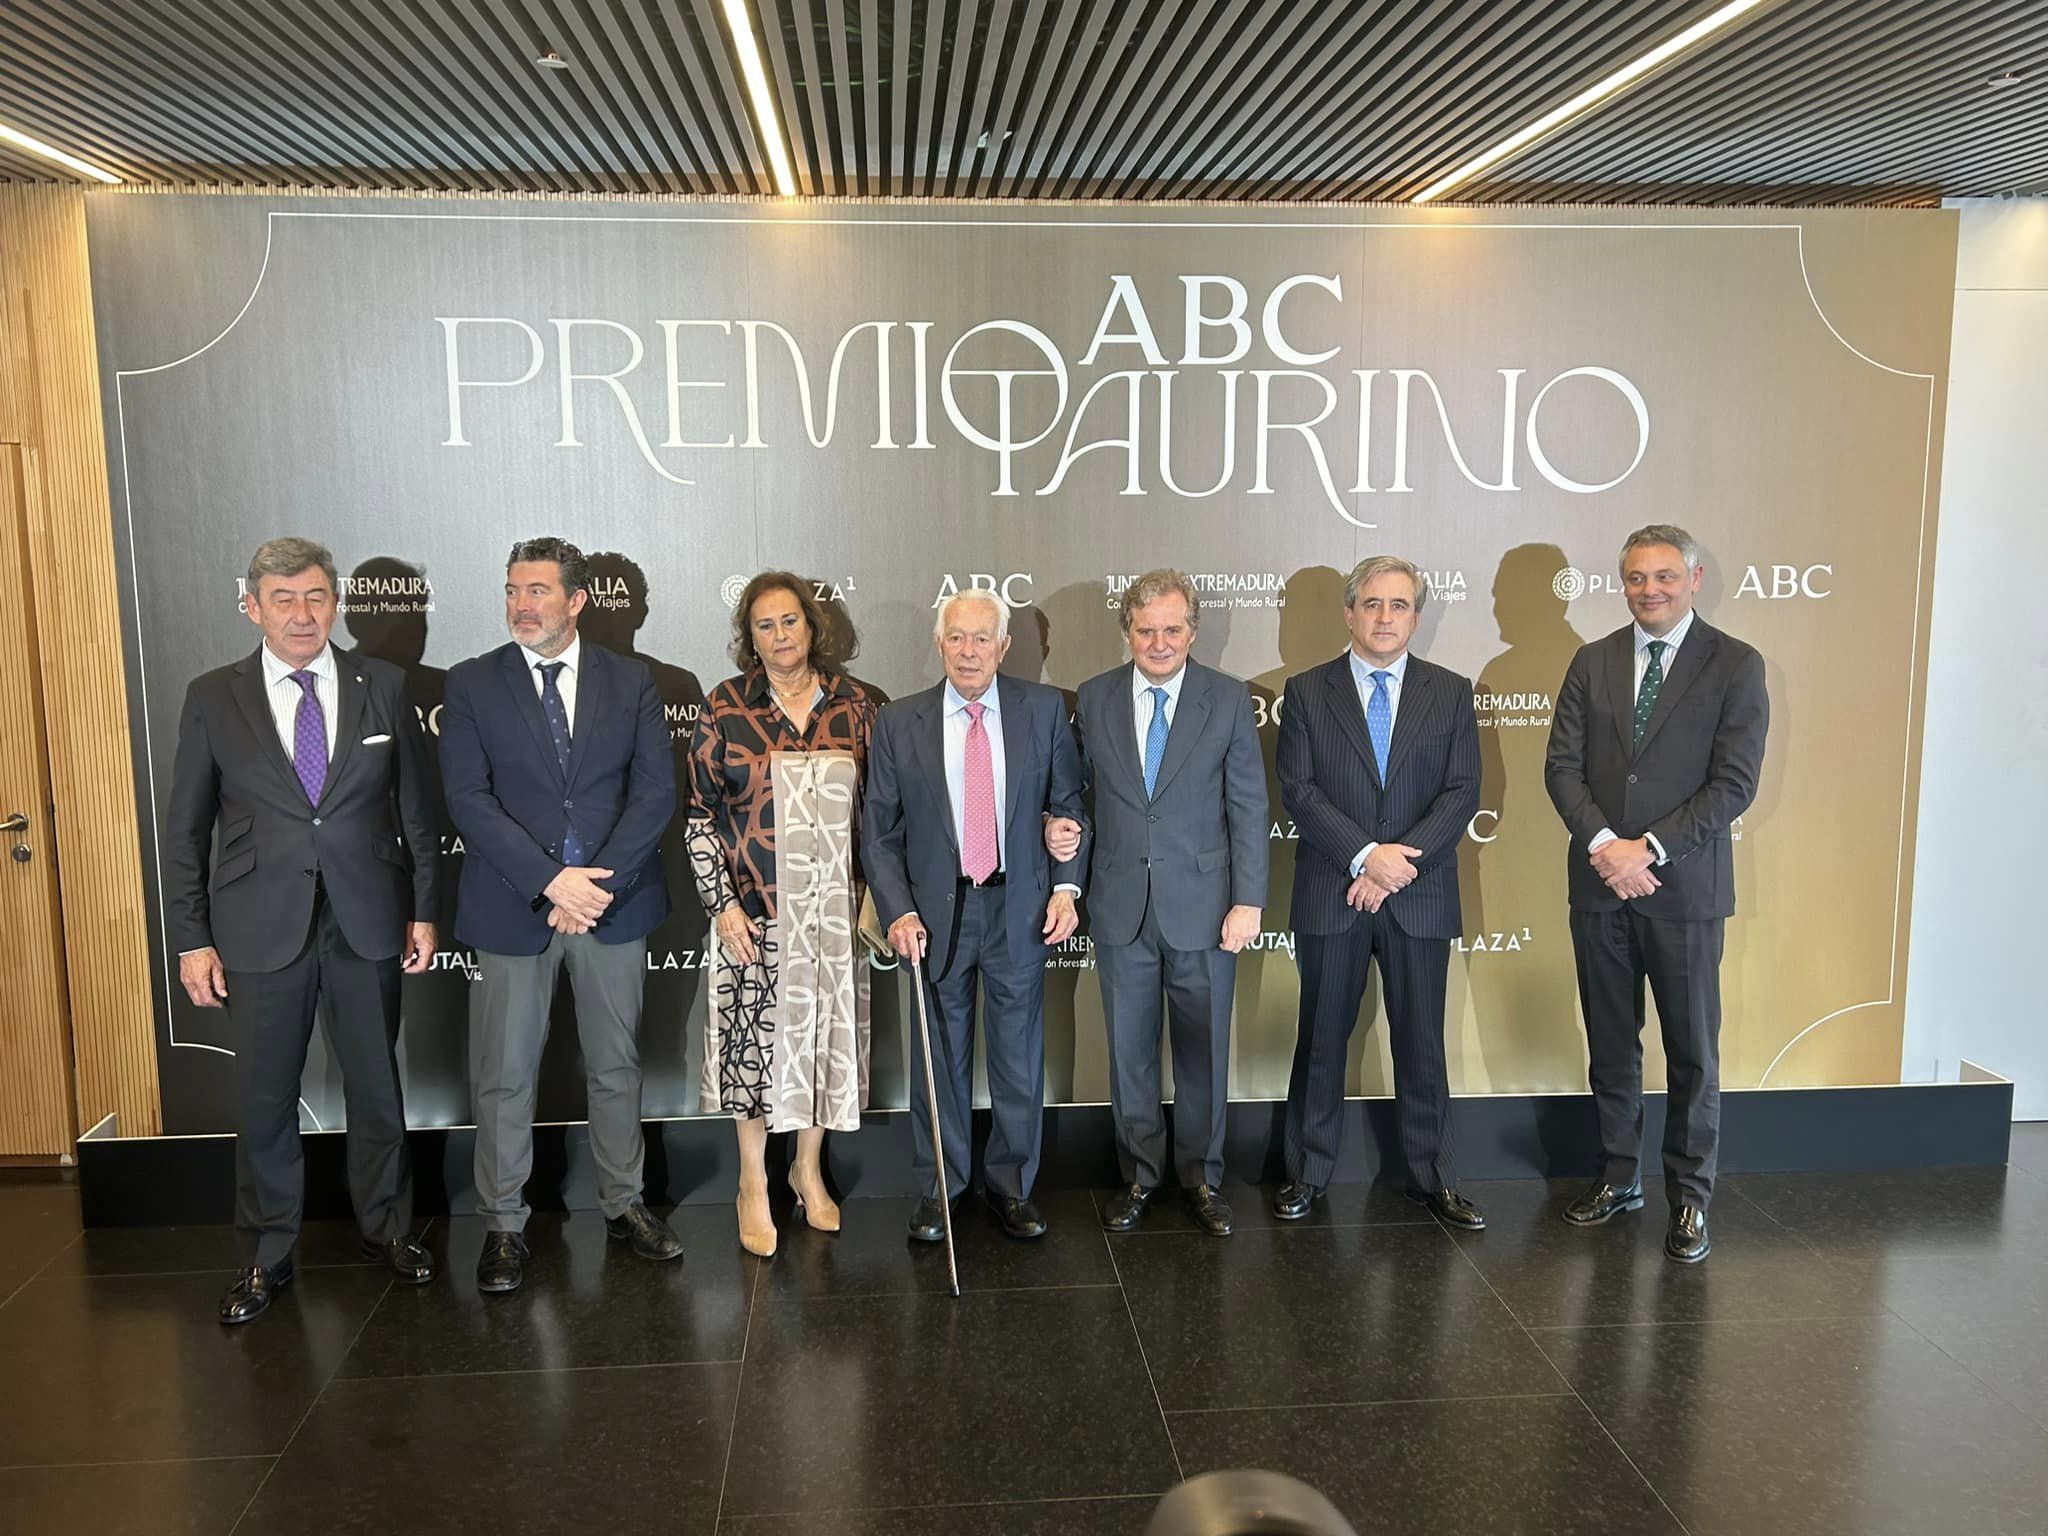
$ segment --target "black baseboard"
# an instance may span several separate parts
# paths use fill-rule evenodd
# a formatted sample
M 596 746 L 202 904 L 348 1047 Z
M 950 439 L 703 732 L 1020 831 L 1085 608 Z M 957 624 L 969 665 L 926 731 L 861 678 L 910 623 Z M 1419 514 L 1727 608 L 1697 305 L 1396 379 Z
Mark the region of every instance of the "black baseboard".
M 1722 1097 L 1721 1173 L 2003 1165 L 2009 1144 L 2013 1086 L 2001 1080 L 1883 1087 L 1729 1091 Z M 233 1220 L 234 1141 L 231 1136 L 122 1138 L 109 1121 L 79 1142 L 79 1187 L 86 1226 L 225 1223 Z M 1589 1176 L 1598 1164 L 1594 1114 L 1586 1095 L 1493 1095 L 1456 1098 L 1452 1118 L 1457 1167 L 1463 1179 Z M 723 1117 L 648 1122 L 645 1192 L 652 1205 L 730 1201 L 738 1178 L 734 1132 Z M 913 1195 L 910 1116 L 893 1110 L 865 1116 L 860 1130 L 827 1138 L 829 1180 L 842 1198 Z M 1108 1106 L 1063 1104 L 1047 1110 L 1039 1188 L 1108 1187 L 1118 1179 Z M 412 1131 L 416 1214 L 422 1218 L 473 1210 L 471 1127 Z M 585 1209 L 597 1205 L 587 1131 L 581 1124 L 538 1126 L 528 1201 L 538 1209 Z M 1400 1177 L 1399 1137 L 1391 1098 L 1355 1100 L 1336 1175 L 1338 1183 Z M 1281 1103 L 1242 1100 L 1229 1105 L 1225 1160 L 1232 1176 L 1266 1184 L 1281 1180 Z M 325 1131 L 304 1136 L 307 1219 L 348 1217 L 343 1132 Z M 1645 1149 L 1661 1144 L 1664 1095 L 1646 1096 Z M 771 1140 L 771 1160 L 786 1157 L 788 1137 Z M 987 1136 L 987 1113 L 977 1113 L 977 1148 Z

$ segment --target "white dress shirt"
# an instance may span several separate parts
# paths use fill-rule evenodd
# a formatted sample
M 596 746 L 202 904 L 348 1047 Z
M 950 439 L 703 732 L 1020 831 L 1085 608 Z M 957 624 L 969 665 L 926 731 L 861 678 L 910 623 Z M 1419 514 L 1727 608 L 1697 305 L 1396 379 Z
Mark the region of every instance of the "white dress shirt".
M 1178 697 L 1186 678 L 1185 664 L 1167 681 L 1155 684 L 1134 664 L 1132 668 L 1135 736 L 1142 781 L 1142 770 L 1154 706 L 1150 691 L 1154 687 L 1164 688 L 1166 696 L 1163 707 L 1169 732 L 1177 709 Z
M 1384 685 L 1389 705 L 1389 741 L 1391 746 L 1393 727 L 1397 717 L 1409 654 L 1405 651 L 1390 663 L 1377 668 L 1353 649 L 1347 652 L 1362 711 L 1368 719 L 1374 686 L 1372 673 L 1377 670 L 1389 673 Z M 1379 844 L 1375 841 L 1367 843 L 1353 859 L 1349 870 L 1354 879 L 1362 872 L 1366 859 Z
M 965 851 L 965 751 L 970 719 L 966 701 L 948 679 L 942 694 L 944 763 L 952 820 L 958 846 Z M 989 740 L 997 830 L 998 871 L 1007 871 L 1007 795 L 1005 746 L 1000 713 L 999 688 L 993 680 L 977 702 L 987 706 L 981 722 Z M 1078 893 L 1079 887 L 1071 883 L 1059 883 L 1054 890 Z
M 1654 639 L 1661 639 L 1664 649 L 1660 654 L 1660 667 L 1667 679 L 1678 648 L 1688 634 L 1695 615 L 1690 609 L 1669 634 L 1662 637 L 1651 637 L 1639 623 L 1633 625 L 1634 658 L 1633 671 L 1634 684 L 1630 696 L 1632 703 L 1640 694 L 1643 680 L 1649 665 L 1649 646 Z M 1589 853 L 1616 839 L 1618 835 L 1609 827 L 1604 827 L 1588 842 Z M 1658 840 L 1646 831 L 1645 838 L 1655 856 L 1655 863 L 1661 865 L 1667 862 L 1666 852 Z
M 576 706 L 581 644 L 580 635 L 571 639 L 569 645 L 557 656 L 547 657 L 527 647 L 520 646 L 537 696 L 544 698 L 544 678 L 539 668 L 546 664 L 558 662 L 563 664 L 563 669 L 557 676 L 557 690 L 562 700 L 572 739 L 577 729 Z
M 266 696 L 286 758 L 295 762 L 298 708 L 304 696 L 301 686 L 292 678 L 296 668 L 274 655 L 267 643 L 261 648 Z M 315 693 L 323 713 L 328 761 L 333 761 L 338 715 L 338 676 L 333 647 L 328 644 L 304 669 L 315 677 Z

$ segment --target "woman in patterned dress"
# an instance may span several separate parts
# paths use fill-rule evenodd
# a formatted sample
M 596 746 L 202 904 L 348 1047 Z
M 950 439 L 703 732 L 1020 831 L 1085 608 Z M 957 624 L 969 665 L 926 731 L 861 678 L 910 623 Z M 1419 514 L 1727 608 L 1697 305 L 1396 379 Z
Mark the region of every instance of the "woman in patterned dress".
M 859 810 L 876 705 L 860 685 L 820 662 L 827 620 L 809 582 L 788 572 L 768 571 L 749 582 L 734 609 L 731 654 L 743 670 L 712 690 L 691 739 L 688 843 L 698 894 L 713 921 L 718 950 L 710 995 L 700 1103 L 704 1112 L 734 1115 L 742 1163 L 737 1204 L 741 1243 L 763 1257 L 777 1248 L 764 1162 L 767 1133 L 795 1130 L 798 1144 L 789 1179 L 800 1210 L 816 1230 L 838 1231 L 841 1216 L 821 1177 L 823 1132 L 855 1129 L 869 1094 L 868 984 L 857 935 L 861 891 L 855 862 Z

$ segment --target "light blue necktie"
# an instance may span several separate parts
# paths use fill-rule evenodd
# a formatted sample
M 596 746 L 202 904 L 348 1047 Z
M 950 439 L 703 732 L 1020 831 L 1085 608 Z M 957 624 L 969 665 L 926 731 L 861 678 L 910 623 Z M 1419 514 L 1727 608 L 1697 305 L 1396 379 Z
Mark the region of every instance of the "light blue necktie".
M 1387 778 L 1392 716 L 1391 700 L 1387 690 L 1388 671 L 1376 670 L 1370 674 L 1373 682 L 1373 691 L 1366 710 L 1368 730 L 1381 782 L 1384 787 Z
M 1166 711 L 1167 695 L 1165 688 L 1154 686 L 1147 690 L 1153 701 L 1153 710 L 1145 743 L 1143 766 L 1143 776 L 1148 798 L 1153 795 L 1168 735 L 1168 723 Z

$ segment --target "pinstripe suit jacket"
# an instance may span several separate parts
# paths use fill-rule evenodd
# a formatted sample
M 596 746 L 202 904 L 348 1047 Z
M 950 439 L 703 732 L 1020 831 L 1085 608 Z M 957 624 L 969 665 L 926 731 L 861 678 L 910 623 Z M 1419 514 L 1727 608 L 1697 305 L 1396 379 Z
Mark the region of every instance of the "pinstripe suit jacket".
M 1360 915 L 1345 904 L 1350 862 L 1367 842 L 1393 842 L 1421 848 L 1416 879 L 1381 908 L 1410 937 L 1449 940 L 1462 932 L 1455 851 L 1479 805 L 1480 759 L 1470 680 L 1411 654 L 1395 719 L 1385 783 L 1380 778 L 1347 654 L 1287 680 L 1283 700 L 1276 761 L 1283 802 L 1299 831 L 1292 899 L 1292 927 L 1297 932 L 1324 935 L 1346 932 Z

